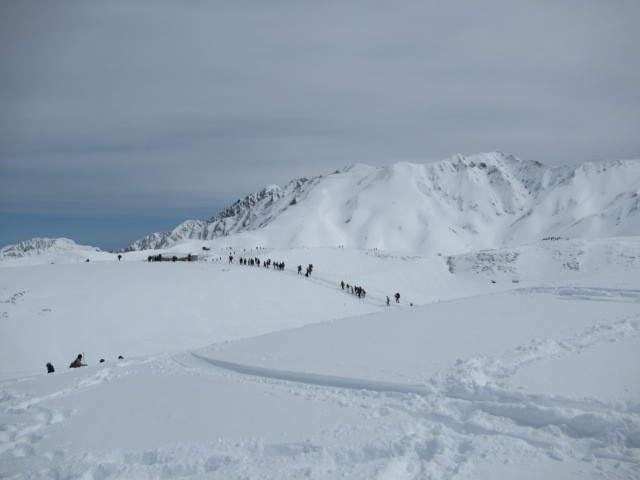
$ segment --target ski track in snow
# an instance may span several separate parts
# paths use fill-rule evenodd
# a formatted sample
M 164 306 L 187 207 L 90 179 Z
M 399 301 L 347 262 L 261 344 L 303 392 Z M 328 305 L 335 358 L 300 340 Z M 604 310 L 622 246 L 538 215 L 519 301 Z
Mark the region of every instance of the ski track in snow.
M 622 320 L 613 324 L 597 325 L 580 334 L 570 337 L 557 339 L 553 338 L 533 341 L 526 345 L 521 345 L 514 351 L 504 353 L 500 356 L 471 358 L 460 362 L 449 375 L 449 382 L 455 385 L 477 385 L 484 386 L 490 384 L 501 385 L 519 369 L 528 364 L 550 358 L 576 353 L 604 342 L 610 342 L 624 338 L 635 337 L 640 329 L 640 317 L 635 317 Z
M 314 385 L 348 389 L 353 390 L 369 390 L 377 392 L 386 392 L 409 393 L 424 395 L 430 393 L 430 389 L 423 385 L 404 384 L 389 382 L 381 382 L 369 380 L 299 372 L 281 370 L 258 367 L 229 362 L 199 355 L 193 354 L 194 357 L 210 364 L 214 366 L 242 374 L 277 380 Z

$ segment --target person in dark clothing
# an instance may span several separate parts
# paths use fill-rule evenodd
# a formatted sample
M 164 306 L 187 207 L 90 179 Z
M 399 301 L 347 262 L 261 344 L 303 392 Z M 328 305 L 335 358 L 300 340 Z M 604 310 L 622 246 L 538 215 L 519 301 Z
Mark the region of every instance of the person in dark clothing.
M 343 291 L 345 287 L 345 282 L 343 281 L 341 281 L 341 287 Z
M 46 365 L 47 369 L 47 373 L 54 373 L 55 371 L 54 367 L 51 363 L 47 363 Z
M 396 293 L 395 296 L 396 303 L 399 303 L 400 295 L 399 293 Z
M 389 306 L 390 306 L 390 299 L 387 295 L 386 297 L 386 305 Z
M 233 256 L 231 255 L 229 255 L 229 263 L 233 263 Z
M 297 268 L 297 271 L 300 276 L 302 270 L 302 266 L 300 264 Z
M 86 364 L 82 363 L 82 354 L 78 354 L 77 358 L 70 364 L 70 368 L 76 368 L 80 367 L 87 366 Z

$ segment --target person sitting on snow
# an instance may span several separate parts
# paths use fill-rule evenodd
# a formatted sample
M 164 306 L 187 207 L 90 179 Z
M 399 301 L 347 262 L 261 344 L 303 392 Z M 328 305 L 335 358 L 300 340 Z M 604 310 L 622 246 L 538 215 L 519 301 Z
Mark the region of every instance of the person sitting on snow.
M 82 363 L 82 354 L 78 354 L 77 358 L 70 364 L 70 368 L 76 368 L 80 367 L 87 366 L 86 364 Z

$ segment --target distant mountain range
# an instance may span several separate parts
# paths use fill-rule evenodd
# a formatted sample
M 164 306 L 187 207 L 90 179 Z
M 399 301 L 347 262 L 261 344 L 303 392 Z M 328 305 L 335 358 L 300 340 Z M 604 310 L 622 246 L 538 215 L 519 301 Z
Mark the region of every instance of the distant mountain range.
M 151 234 L 116 252 L 164 249 L 186 240 L 218 240 L 219 246 L 276 248 L 334 246 L 359 249 L 375 249 L 424 254 L 441 253 L 451 255 L 533 243 L 549 237 L 592 238 L 640 236 L 640 160 L 607 160 L 587 162 L 575 167 L 552 167 L 533 161 L 522 161 L 513 156 L 498 152 L 469 156 L 456 155 L 447 160 L 428 164 L 398 163 L 385 167 L 375 167 L 358 164 L 319 177 L 295 179 L 282 188 L 272 185 L 235 202 L 208 221 L 187 220 L 171 231 Z M 47 252 L 63 252 L 75 249 L 101 252 L 99 248 L 76 245 L 71 239 L 34 239 L 0 249 L 0 259 L 32 256 Z
M 535 161 L 522 161 L 513 156 L 498 152 L 468 156 L 456 155 L 445 161 L 424 164 L 400 163 L 380 168 L 359 164 L 323 176 L 293 180 L 283 188 L 270 186 L 239 200 L 208 221 L 188 220 L 171 231 L 149 235 L 124 248 L 121 252 L 165 248 L 187 239 L 207 240 L 244 233 L 253 235 L 256 244 L 266 247 L 323 246 L 344 246 L 350 248 L 373 248 L 429 254 L 444 252 L 451 254 L 535 242 L 550 236 L 589 238 L 640 235 L 640 162 L 635 160 L 616 160 L 587 162 L 576 167 L 550 167 Z
M 101 252 L 102 250 L 96 247 L 78 245 L 72 240 L 65 238 L 50 239 L 48 238 L 34 238 L 15 245 L 10 245 L 0 249 L 0 259 L 20 258 L 40 255 L 44 253 L 81 252 L 81 251 L 92 252 Z

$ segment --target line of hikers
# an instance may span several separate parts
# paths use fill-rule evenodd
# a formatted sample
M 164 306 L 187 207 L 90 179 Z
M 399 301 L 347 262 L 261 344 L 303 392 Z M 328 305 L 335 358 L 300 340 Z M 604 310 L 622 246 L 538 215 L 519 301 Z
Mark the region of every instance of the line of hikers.
M 252 258 L 244 258 L 240 257 L 239 260 L 239 264 L 242 265 L 258 266 L 258 268 L 261 264 L 265 268 L 269 268 L 273 264 L 274 270 L 284 270 L 285 266 L 285 262 L 274 262 L 270 259 L 261 262 L 261 261 L 258 257 Z M 232 256 L 228 257 L 231 264 L 233 260 L 233 257 Z
M 69 368 L 77 368 L 87 366 L 87 364 L 83 362 L 83 354 L 79 354 L 76 358 L 69 366 Z M 54 373 L 55 369 L 52 363 L 46 363 L 47 373 Z M 121 355 L 117 357 L 119 360 L 123 360 L 125 358 Z M 104 363 L 105 359 L 101 357 L 99 363 Z
M 355 295 L 359 298 L 366 298 L 366 290 L 359 286 L 351 285 L 342 281 L 340 283 L 342 290 L 346 290 L 347 292 Z M 258 257 L 246 259 L 241 257 L 239 260 L 240 265 L 260 266 L 261 261 Z M 285 262 L 273 262 L 274 269 L 284 270 L 285 266 Z M 311 276 L 313 269 L 313 264 L 309 264 L 306 269 L 305 277 Z M 262 262 L 262 264 L 265 268 L 269 268 L 272 263 L 271 259 Z M 400 303 L 400 293 L 396 292 L 394 296 L 396 303 Z M 302 276 L 302 265 L 297 265 L 297 274 Z M 390 300 L 389 296 L 386 296 L 386 305 L 390 307 Z M 229 263 L 233 263 L 233 256 L 229 254 Z
M 363 287 L 351 285 L 342 281 L 341 282 L 341 286 L 342 290 L 346 290 L 347 292 L 355 295 L 359 298 L 365 298 L 366 294 L 366 292 Z
M 347 292 L 355 295 L 359 298 L 365 298 L 366 292 L 362 287 L 351 285 L 342 281 L 340 283 L 342 290 L 346 290 Z M 396 292 L 394 296 L 396 303 L 400 303 L 400 293 Z M 386 305 L 390 307 L 390 300 L 389 296 L 386 296 Z M 412 302 L 410 306 L 413 306 Z
M 187 257 L 180 258 L 174 254 L 171 258 L 172 262 L 182 261 L 186 261 L 191 262 L 197 260 L 197 256 L 188 253 Z M 147 259 L 149 263 L 150 262 L 157 262 L 168 261 L 168 257 L 163 257 L 161 253 L 157 255 L 149 255 Z

